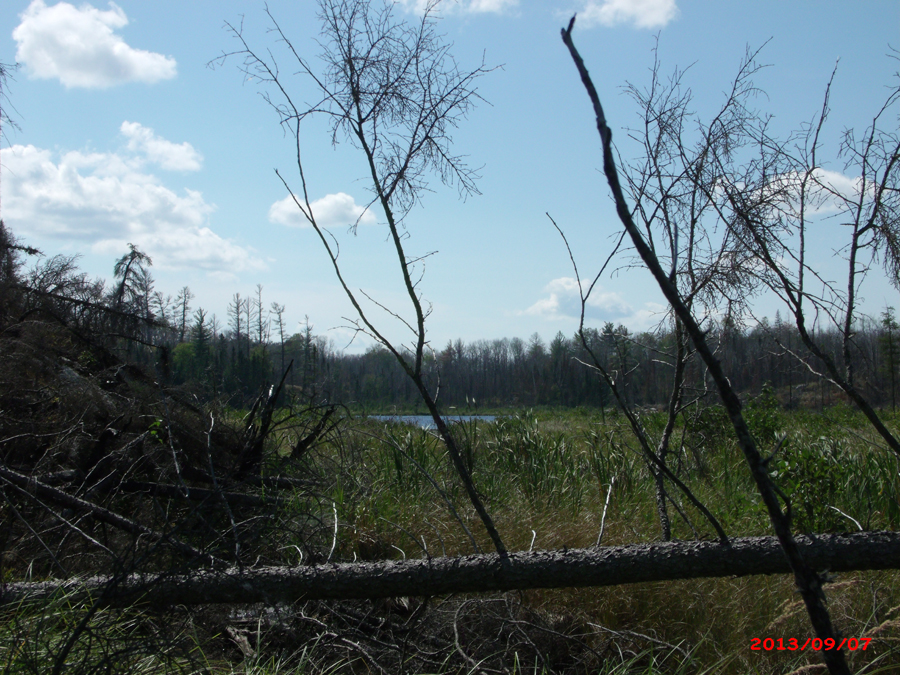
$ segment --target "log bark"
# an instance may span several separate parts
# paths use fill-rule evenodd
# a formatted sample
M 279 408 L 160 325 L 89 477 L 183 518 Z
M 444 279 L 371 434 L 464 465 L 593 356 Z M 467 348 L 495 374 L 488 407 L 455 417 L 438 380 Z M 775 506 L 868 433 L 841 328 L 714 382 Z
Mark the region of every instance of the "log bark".
M 490 592 L 540 588 L 593 587 L 682 579 L 791 573 L 791 569 L 777 537 L 732 538 L 728 544 L 712 541 L 678 541 L 599 548 L 509 553 L 505 558 L 494 554 L 364 563 L 339 563 L 311 566 L 246 569 L 206 570 L 184 575 L 133 575 L 114 585 L 106 577 L 27 583 L 11 583 L 0 586 L 0 605 L 17 602 L 27 598 L 42 599 L 62 590 L 70 600 L 90 593 L 94 602 L 109 605 L 125 605 L 141 601 L 160 606 L 229 603 L 281 603 L 313 599 L 352 599 Z M 900 532 L 883 531 L 796 537 L 806 564 L 820 572 L 900 569 Z

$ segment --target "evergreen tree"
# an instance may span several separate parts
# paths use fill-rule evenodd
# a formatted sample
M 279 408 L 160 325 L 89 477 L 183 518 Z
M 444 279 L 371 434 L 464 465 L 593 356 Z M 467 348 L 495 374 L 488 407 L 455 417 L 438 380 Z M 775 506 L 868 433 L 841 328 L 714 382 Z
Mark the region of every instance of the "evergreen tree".
M 881 326 L 883 331 L 880 342 L 883 359 L 881 368 L 887 377 L 890 389 L 892 410 L 896 412 L 896 395 L 898 371 L 900 371 L 900 336 L 898 332 L 900 326 L 895 319 L 894 307 L 887 307 L 882 314 Z

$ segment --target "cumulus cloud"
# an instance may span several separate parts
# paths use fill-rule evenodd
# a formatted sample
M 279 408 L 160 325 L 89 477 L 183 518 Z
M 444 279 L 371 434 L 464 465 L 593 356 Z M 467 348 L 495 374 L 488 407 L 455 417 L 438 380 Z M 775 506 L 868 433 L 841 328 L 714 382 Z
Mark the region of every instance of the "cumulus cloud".
M 214 278 L 235 280 L 235 272 L 266 269 L 266 265 L 247 249 L 221 237 L 208 227 L 192 225 L 186 226 L 170 223 L 158 223 L 151 229 L 145 229 L 125 239 L 104 239 L 91 246 L 94 252 L 110 255 L 120 255 L 127 247 L 128 242 L 140 241 L 141 249 L 151 255 L 156 266 L 162 269 L 202 269 Z
M 862 188 L 862 180 L 858 177 L 854 178 L 841 173 L 819 168 L 813 170 L 820 185 L 826 186 L 829 190 L 851 199 L 858 197 Z
M 583 9 L 578 12 L 578 22 L 584 27 L 589 27 L 595 25 L 614 26 L 624 24 L 630 24 L 636 28 L 649 29 L 661 28 L 665 26 L 677 17 L 678 11 L 676 0 L 588 0 Z
M 216 207 L 206 202 L 200 192 L 186 189 L 179 195 L 162 184 L 156 176 L 141 171 L 142 158 L 112 153 L 67 152 L 57 158 L 54 152 L 31 145 L 15 145 L 2 150 L 4 219 L 19 233 L 61 240 L 74 240 L 90 245 L 95 252 L 118 254 L 130 242 L 137 244 L 162 268 L 199 268 L 212 272 L 218 270 L 238 271 L 263 268 L 264 264 L 249 251 L 219 236 L 208 227 L 207 220 Z
M 822 168 L 815 168 L 808 178 L 801 172 L 792 172 L 774 176 L 765 186 L 756 190 L 755 195 L 762 196 L 776 204 L 787 213 L 798 217 L 801 204 L 800 196 L 806 178 L 804 209 L 805 217 L 834 214 L 845 210 L 858 201 L 864 188 L 868 199 L 874 197 L 874 186 L 871 181 L 865 187 L 860 176 L 854 177 Z
M 151 82 L 176 77 L 176 62 L 173 58 L 129 46 L 114 30 L 127 25 L 128 20 L 123 10 L 110 1 L 108 10 L 99 10 L 86 3 L 78 8 L 64 1 L 49 7 L 42 0 L 34 0 L 21 15 L 21 21 L 11 34 L 18 44 L 16 60 L 24 65 L 31 76 L 43 79 L 58 78 L 65 87 L 104 88 L 132 81 Z
M 330 194 L 311 203 L 312 211 L 317 223 L 322 227 L 329 228 L 354 226 L 357 222 L 364 225 L 377 223 L 377 219 L 372 212 L 356 204 L 353 197 L 343 192 Z M 292 196 L 288 195 L 284 199 L 277 201 L 270 207 L 268 217 L 271 222 L 291 227 L 312 227 L 298 207 Z
M 813 172 L 814 185 L 810 195 L 812 203 L 807 205 L 808 213 L 811 205 L 813 214 L 825 214 L 834 213 L 846 208 L 848 202 L 857 202 L 864 188 L 861 177 L 853 177 L 837 172 L 816 167 Z M 795 185 L 799 193 L 801 178 L 799 174 L 781 177 L 786 183 Z M 874 186 L 870 181 L 866 188 L 869 197 L 874 196 Z M 799 208 L 799 197 L 795 202 Z
M 119 130 L 128 140 L 128 150 L 143 153 L 150 162 L 157 164 L 163 169 L 175 171 L 196 171 L 200 169 L 202 164 L 202 155 L 198 152 L 187 142 L 177 144 L 155 135 L 152 129 L 137 123 L 124 121 Z
M 552 320 L 564 318 L 576 318 L 580 316 L 581 309 L 580 298 L 577 282 L 574 278 L 562 277 L 551 281 L 544 289 L 547 296 L 540 299 L 522 313 Z M 634 313 L 632 308 L 618 293 L 595 286 L 586 306 L 586 318 L 591 320 L 616 321 Z
M 453 12 L 472 13 L 501 13 L 518 5 L 519 0 L 458 0 L 453 3 L 444 3 L 437 8 L 443 13 Z M 407 10 L 421 15 L 433 0 L 399 0 L 400 4 Z

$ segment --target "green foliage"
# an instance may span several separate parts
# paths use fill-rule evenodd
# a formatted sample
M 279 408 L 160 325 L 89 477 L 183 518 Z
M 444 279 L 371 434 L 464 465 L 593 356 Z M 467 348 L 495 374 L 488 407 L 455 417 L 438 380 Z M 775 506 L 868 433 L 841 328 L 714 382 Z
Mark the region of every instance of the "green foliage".
M 486 449 L 494 469 L 502 471 L 515 482 L 526 498 L 546 500 L 548 504 L 555 506 L 568 506 L 576 510 L 581 507 L 585 488 L 585 476 L 590 475 L 591 457 L 582 444 L 577 444 L 565 434 L 550 432 L 541 429 L 533 412 L 524 412 L 519 415 L 500 418 L 488 428 Z
M 331 549 L 336 511 L 339 532 L 332 561 L 367 560 L 420 556 L 424 544 L 431 555 L 470 553 L 471 545 L 435 487 L 443 489 L 481 544 L 485 544 L 441 443 L 432 432 L 409 425 L 356 421 L 345 424 L 295 466 L 277 446 L 267 449 L 282 475 L 317 476 L 314 490 L 297 489 L 255 525 L 272 563 L 297 564 L 324 560 Z M 652 480 L 620 416 L 590 411 L 522 412 L 490 422 L 469 422 L 451 427 L 474 470 L 474 479 L 513 550 L 536 548 L 584 547 L 595 544 L 605 499 L 610 493 L 604 545 L 658 539 Z M 756 661 L 746 648 L 749 637 L 763 634 L 774 621 L 783 634 L 798 634 L 806 627 L 789 579 L 691 581 L 575 591 L 533 591 L 522 594 L 522 622 L 534 623 L 539 616 L 559 617 L 547 625 L 562 635 L 576 629 L 623 652 L 609 650 L 593 672 L 625 675 L 705 672 L 773 675 L 806 665 L 800 654 L 766 654 Z M 770 398 L 750 403 L 759 425 L 789 435 L 772 464 L 779 484 L 794 503 L 795 524 L 814 531 L 854 529 L 852 522 L 827 506 L 834 506 L 872 530 L 899 525 L 897 458 L 873 449 L 869 439 L 824 417 L 779 410 Z M 72 659 L 91 668 L 119 654 L 130 672 L 291 673 L 356 672 L 364 663 L 337 662 L 335 654 L 316 642 L 280 644 L 267 639 L 265 627 L 250 638 L 258 655 L 244 660 L 233 646 L 224 654 L 220 645 L 230 640 L 178 627 L 134 609 L 103 612 L 88 620 L 85 636 L 76 641 Z M 744 462 L 731 444 L 718 445 L 709 438 L 725 438 L 721 408 L 689 415 L 671 455 L 673 469 L 718 516 L 731 536 L 770 534 Z M 21 662 L 12 667 L 0 662 L 0 672 L 36 673 L 60 654 L 61 644 L 86 616 L 87 607 L 62 602 L 0 615 L 0 655 Z M 898 605 L 900 578 L 883 576 L 860 586 L 858 596 L 844 608 L 836 590 L 826 589 L 837 621 L 858 636 L 897 618 L 887 610 Z M 546 654 L 546 669 L 532 656 L 505 664 L 512 673 L 570 672 Z M 465 649 L 490 648 L 488 636 L 460 631 Z M 888 672 L 896 655 L 887 650 L 855 657 L 881 660 Z M 150 436 L 161 441 L 167 425 L 157 417 L 149 425 Z M 644 413 L 645 427 L 658 434 L 661 413 Z M 468 673 L 449 660 L 429 673 Z M 694 537 L 677 515 L 672 521 L 677 538 Z M 241 421 L 243 412 L 232 409 L 218 416 L 222 423 Z M 689 445 L 703 454 L 706 472 L 690 459 Z M 703 535 L 709 529 L 687 505 L 685 509 Z M 577 616 L 612 632 L 598 632 L 577 622 Z M 641 634 L 659 641 L 647 644 Z M 695 621 L 699 611 L 709 620 Z M 431 624 L 415 630 L 437 630 Z
M 745 406 L 744 413 L 745 419 L 751 432 L 758 444 L 768 444 L 774 442 L 783 425 L 783 421 L 780 412 L 781 406 L 775 395 L 775 390 L 769 383 L 763 385 L 761 393 L 755 397 Z
M 191 672 L 195 666 L 181 624 L 156 621 L 152 615 L 138 608 L 115 610 L 97 607 L 89 602 L 72 602 L 64 591 L 60 591 L 55 597 L 43 602 L 24 601 L 13 607 L 0 608 L 0 671 L 6 675 L 43 675 L 54 672 L 79 674 L 125 672 L 143 675 L 177 672 Z
M 163 421 L 161 418 L 157 418 L 149 425 L 148 430 L 151 439 L 157 443 L 161 444 L 165 444 L 164 435 Z
M 734 432 L 726 411 L 721 405 L 711 405 L 696 409 L 686 423 L 691 433 L 697 441 L 708 447 L 720 447 L 731 442 Z
M 620 443 L 615 429 L 610 429 L 602 425 L 592 425 L 583 432 L 582 438 L 589 448 L 588 453 L 592 474 L 600 486 L 609 485 L 614 481 L 620 491 L 630 491 L 634 486 L 640 474 L 640 460 L 636 453 L 630 452 Z
M 841 494 L 842 502 L 851 514 L 857 514 L 864 529 L 874 529 L 879 526 L 888 529 L 896 529 L 900 524 L 900 462 L 892 452 L 873 447 L 869 453 L 854 453 L 848 472 L 848 481 Z
M 422 429 L 405 425 L 388 425 L 384 430 L 386 445 L 392 464 L 394 485 L 409 495 L 416 494 L 427 486 L 427 480 L 423 472 L 437 469 L 444 450 L 436 438 Z
M 171 353 L 172 365 L 177 378 L 182 381 L 191 379 L 197 376 L 198 367 L 195 346 L 193 343 L 185 342 L 175 346 Z
M 783 438 L 781 449 L 773 461 L 772 474 L 781 488 L 791 500 L 795 527 L 801 531 L 812 532 L 846 531 L 848 523 L 835 509 L 842 490 L 846 487 L 851 469 L 850 455 L 844 442 L 838 439 L 823 436 L 813 440 L 802 436 L 798 438 Z

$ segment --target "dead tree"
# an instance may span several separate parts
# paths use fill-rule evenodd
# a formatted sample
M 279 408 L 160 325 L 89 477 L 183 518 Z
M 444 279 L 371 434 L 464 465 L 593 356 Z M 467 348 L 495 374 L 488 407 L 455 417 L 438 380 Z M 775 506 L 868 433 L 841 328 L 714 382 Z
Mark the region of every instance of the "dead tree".
M 663 267 L 659 259 L 634 221 L 620 181 L 612 144 L 612 132 L 607 123 L 598 94 L 585 65 L 572 40 L 572 31 L 575 21 L 574 16 L 561 32 L 563 41 L 568 49 L 592 104 L 601 141 L 605 174 L 614 198 L 618 216 L 643 263 L 650 272 L 705 363 L 714 382 L 733 426 L 739 444 L 767 511 L 774 530 L 790 565 L 798 590 L 802 596 L 817 636 L 823 639 L 834 639 L 836 635 L 826 604 L 821 575 L 803 558 L 796 539 L 791 531 L 790 504 L 770 477 L 767 462 L 762 456 L 742 414 L 741 402 L 706 339 L 706 333 L 695 316 L 680 290 Z M 849 675 L 849 670 L 843 651 L 833 650 L 823 653 L 826 663 L 833 674 Z M 783 511 L 780 498 L 787 502 L 787 509 Z
M 845 160 L 844 169 L 858 173 L 848 187 L 834 180 L 834 173 L 824 169 L 821 154 L 821 135 L 829 113 L 829 101 L 834 74 L 828 84 L 818 119 L 785 143 L 771 137 L 763 123 L 753 130 L 757 154 L 739 173 L 723 165 L 719 156 L 712 157 L 719 165 L 723 180 L 705 186 L 722 219 L 753 261 L 754 276 L 781 299 L 790 312 L 808 355 L 782 346 L 821 379 L 840 389 L 862 412 L 893 453 L 900 455 L 900 438 L 885 425 L 864 392 L 854 372 L 854 357 L 860 350 L 856 344 L 857 324 L 863 317 L 859 304 L 864 283 L 873 268 L 881 265 L 893 287 L 900 289 L 900 134 L 896 132 L 900 102 L 900 73 L 896 73 L 897 80 L 869 125 L 858 138 L 853 129 L 844 131 L 839 158 Z M 820 275 L 809 262 L 811 227 L 821 228 L 823 211 L 839 221 L 843 230 L 833 249 L 836 257 L 846 261 L 846 281 L 843 288 Z M 816 323 L 836 328 L 841 340 L 840 358 L 832 356 L 815 334 Z
M 477 171 L 468 166 L 461 155 L 453 154 L 450 133 L 480 99 L 474 83 L 491 70 L 483 64 L 471 71 L 461 71 L 435 29 L 438 0 L 429 1 L 421 17 L 411 24 L 396 18 L 394 4 L 368 0 L 319 0 L 324 69 L 321 75 L 297 50 L 269 11 L 273 31 L 320 100 L 311 106 L 296 103 L 273 55 L 256 51 L 246 42 L 240 27 L 228 26 L 242 48 L 233 54 L 243 57 L 243 70 L 248 78 L 273 90 L 263 95 L 295 140 L 301 190 L 296 194 L 281 173 L 276 171 L 302 214 L 318 235 L 342 288 L 358 315 L 350 321 L 354 330 L 372 337 L 392 354 L 413 382 L 430 413 L 470 499 L 499 554 L 507 551 L 474 485 L 456 443 L 438 409 L 439 382 L 433 390 L 426 381 L 424 358 L 429 347 L 425 324 L 431 309 L 419 290 L 425 259 L 431 255 L 409 256 L 405 249 L 405 217 L 427 187 L 429 174 L 436 173 L 444 184 L 457 187 L 462 197 L 477 193 Z M 372 197 L 366 208 L 381 209 L 389 238 L 393 245 L 402 288 L 409 303 L 407 312 L 391 309 L 361 290 L 354 292 L 339 261 L 337 240 L 320 224 L 309 193 L 302 153 L 302 124 L 308 117 L 325 115 L 330 120 L 333 142 L 346 137 L 362 155 Z M 395 344 L 363 305 L 363 298 L 397 322 L 413 337 L 409 346 Z
M 69 602 L 86 593 L 102 604 L 123 605 L 141 601 L 163 606 L 229 603 L 264 603 L 268 605 L 314 599 L 378 598 L 490 592 L 540 588 L 597 587 L 670 580 L 788 573 L 792 572 L 776 537 L 733 538 L 726 544 L 710 541 L 666 542 L 556 551 L 513 552 L 504 557 L 494 554 L 363 563 L 330 563 L 321 565 L 285 567 L 250 567 L 195 571 L 190 574 L 134 575 L 124 579 L 101 577 L 51 581 L 6 583 L 0 587 L 0 605 L 19 602 L 26 598 L 41 599 L 65 589 Z M 797 547 L 811 566 L 834 571 L 900 569 L 900 534 L 892 531 L 797 537 Z

